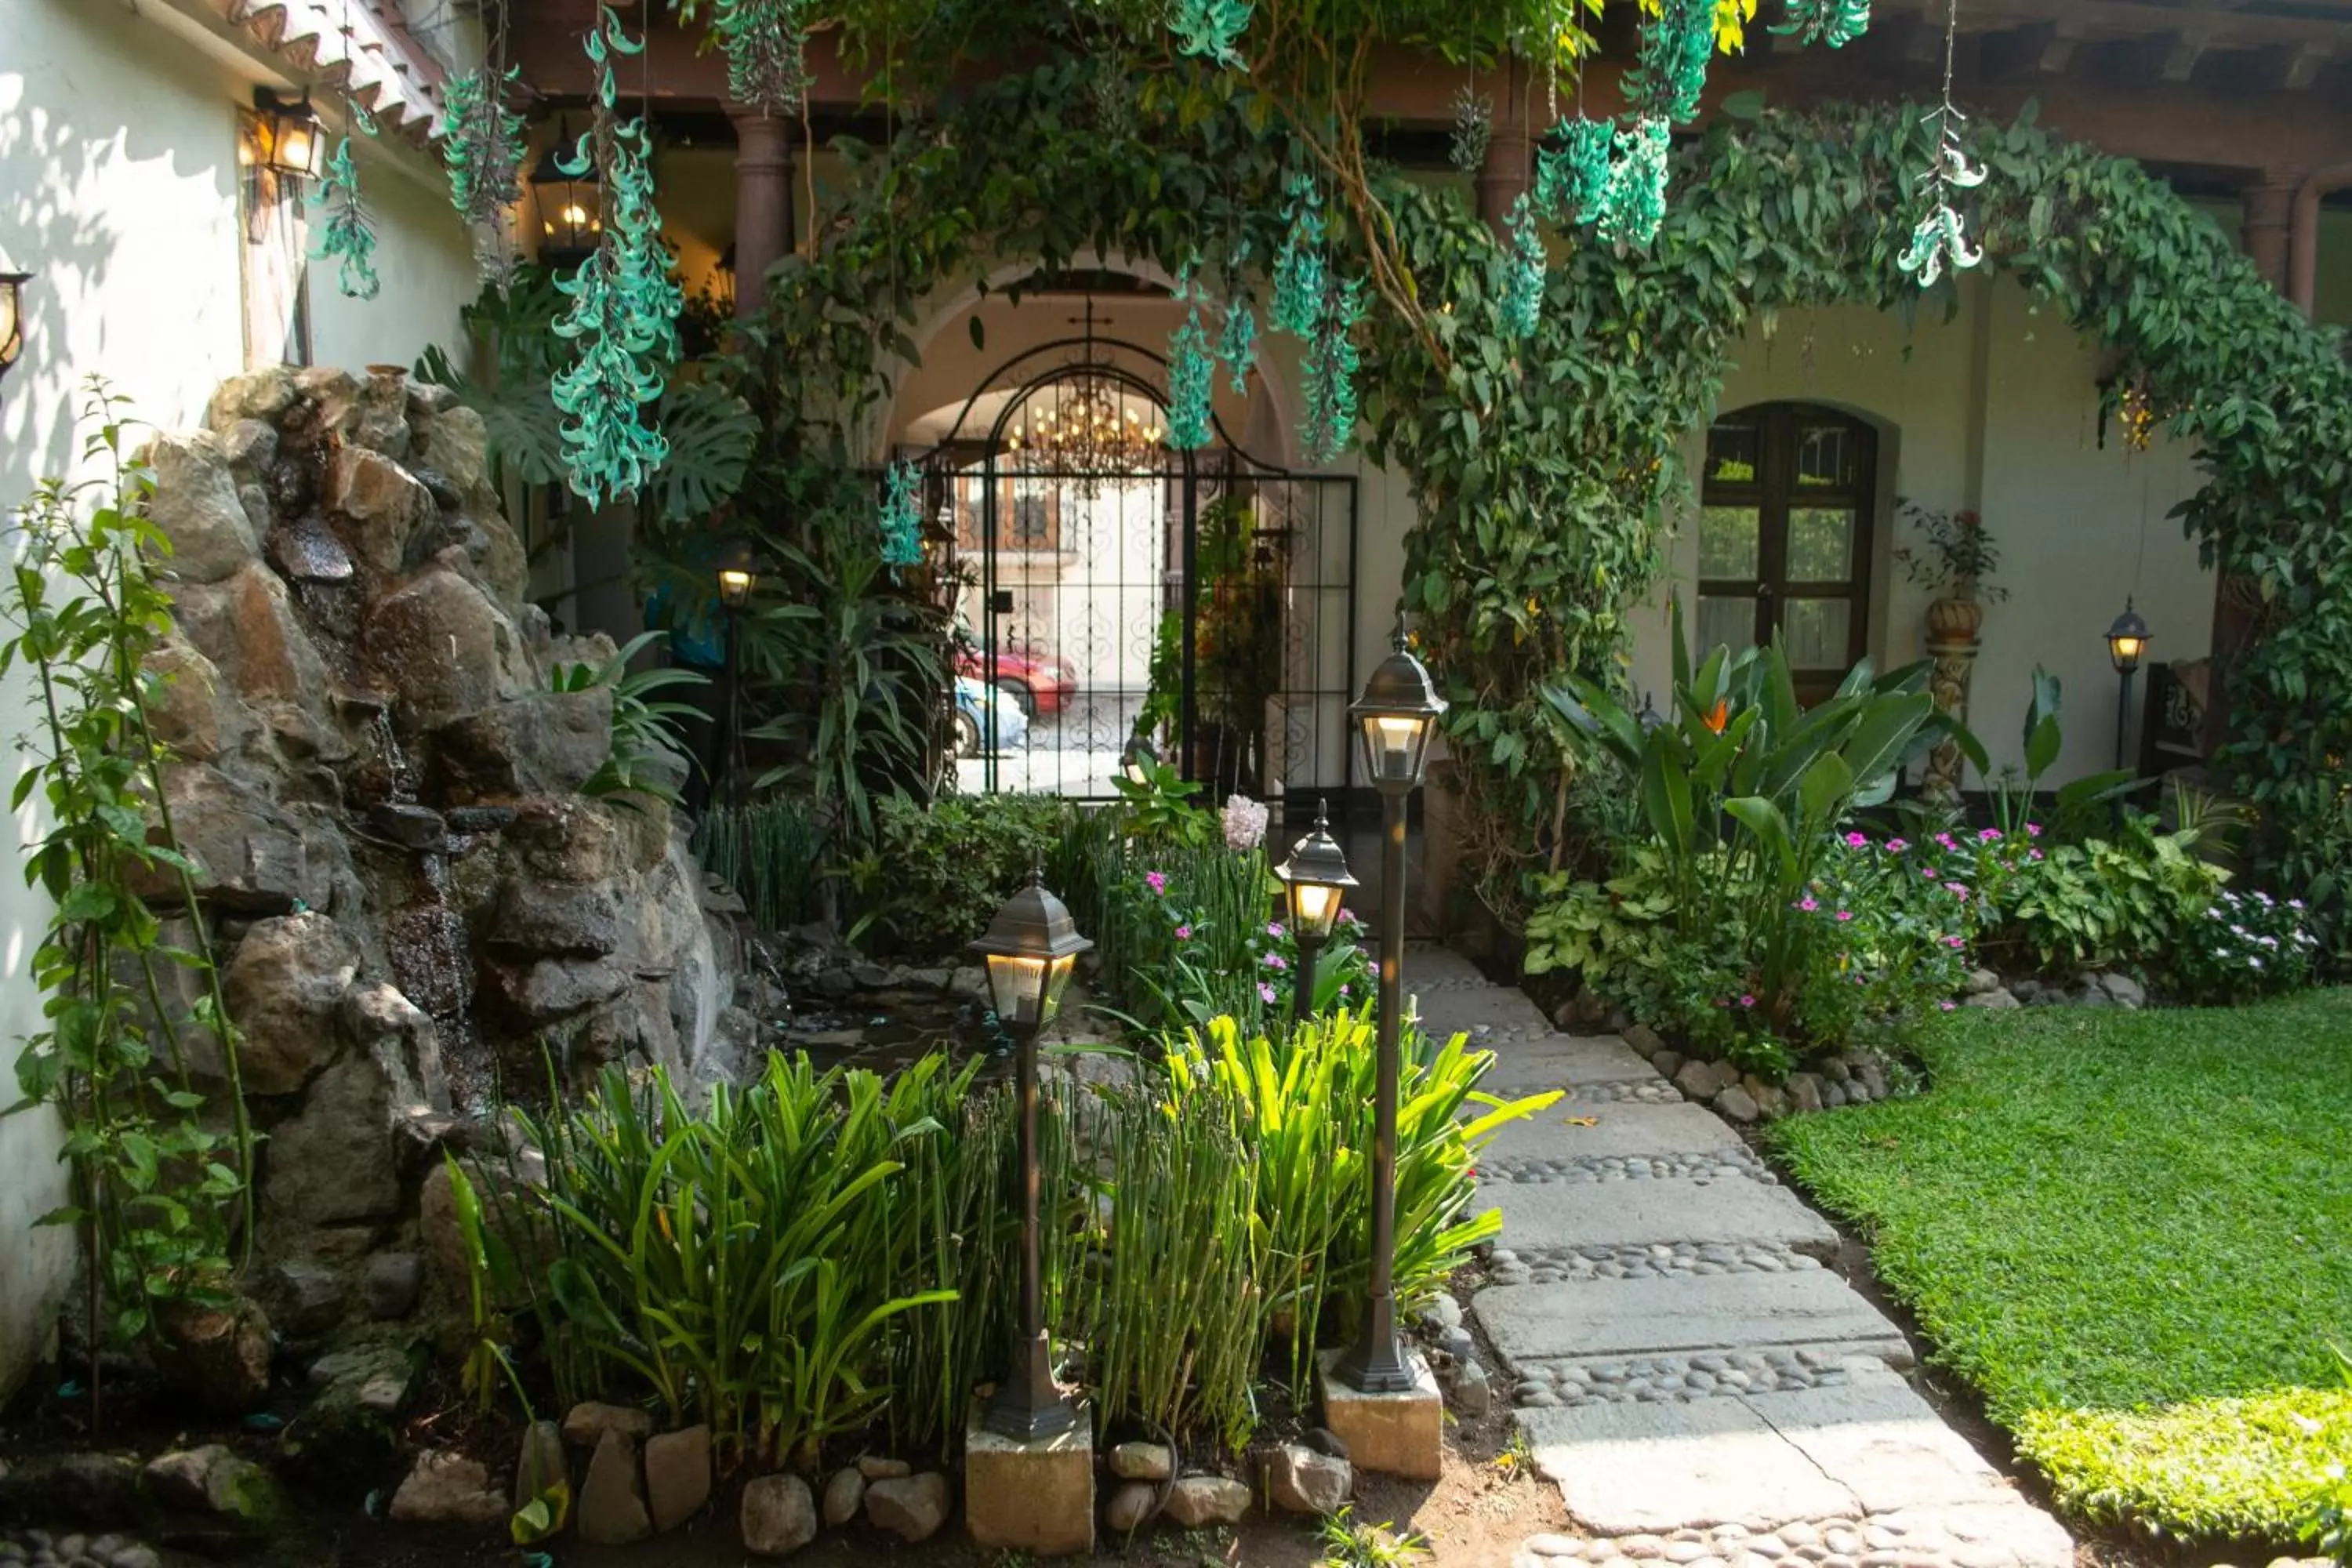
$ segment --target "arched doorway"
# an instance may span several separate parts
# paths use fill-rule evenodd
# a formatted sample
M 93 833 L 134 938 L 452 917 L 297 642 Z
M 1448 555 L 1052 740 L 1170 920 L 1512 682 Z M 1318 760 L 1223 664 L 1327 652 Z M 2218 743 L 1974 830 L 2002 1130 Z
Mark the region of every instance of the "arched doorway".
M 1276 799 L 1294 790 L 1344 790 L 1352 773 L 1344 712 L 1354 685 L 1352 645 L 1358 481 L 1353 477 L 1291 474 L 1244 451 L 1214 413 L 1211 445 L 1187 452 L 1169 446 L 1165 361 L 1157 350 L 1104 331 L 1091 294 L 1068 321 L 1080 331 L 1023 349 L 990 368 L 960 403 L 910 421 L 899 456 L 923 463 L 932 513 L 952 543 L 960 634 L 957 787 L 966 792 L 1036 792 L 1088 799 L 1111 795 L 1129 741 L 1140 736 L 1215 801 L 1233 792 Z

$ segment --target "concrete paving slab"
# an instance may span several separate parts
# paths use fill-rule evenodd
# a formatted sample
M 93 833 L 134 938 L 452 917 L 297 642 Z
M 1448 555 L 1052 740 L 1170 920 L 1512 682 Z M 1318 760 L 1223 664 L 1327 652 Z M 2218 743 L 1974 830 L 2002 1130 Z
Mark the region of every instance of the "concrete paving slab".
M 1565 1284 L 1493 1287 L 1476 1293 L 1472 1309 L 1512 1371 L 1543 1361 L 1655 1352 L 1717 1351 L 1760 1352 L 1780 1347 L 1902 1343 L 1898 1331 L 1840 1279 L 1824 1268 L 1786 1273 L 1751 1273 L 1581 1281 Z
M 1502 1247 L 1520 1248 L 1716 1241 L 1776 1243 L 1825 1259 L 1834 1257 L 1839 1243 L 1835 1229 L 1783 1189 L 1745 1176 L 1734 1178 L 1677 1178 L 1612 1184 L 1603 1189 L 1582 1185 L 1498 1182 L 1483 1184 L 1474 1205 L 1475 1212 L 1499 1208 L 1503 1215 Z
M 1739 1524 L 1761 1531 L 1795 1521 L 1858 1512 L 1856 1499 L 1742 1402 L 1720 1398 L 1685 1404 L 1614 1405 L 1519 1412 L 1516 1418 L 1541 1473 L 1559 1485 L 1570 1513 L 1590 1531 L 1613 1535 Z
M 2064 1529 L 2045 1511 L 2021 1500 L 1913 1508 L 1883 1514 L 1875 1522 L 1901 1532 L 1905 1542 L 1918 1542 L 1937 1549 L 1939 1560 L 1975 1568 L 2071 1568 L 2075 1561 L 2074 1546 Z
M 1591 1037 L 1553 1033 L 1498 1038 L 1473 1032 L 1471 1043 L 1475 1047 L 1493 1051 L 1497 1060 L 1481 1086 L 1494 1092 L 1562 1088 L 1574 1084 L 1645 1080 L 1658 1077 L 1650 1064 L 1616 1037 Z
M 1847 1380 L 1840 1386 L 1742 1394 L 1740 1398 L 1832 1479 L 1850 1489 L 1866 1510 L 1876 1512 L 1917 1506 L 2009 1500 L 2013 1496 L 1998 1473 L 1898 1375 L 1884 1367 L 1857 1358 L 1845 1365 Z
M 1532 1000 L 1517 989 L 1492 986 L 1472 989 L 1430 988 L 1417 991 L 1413 975 L 1407 970 L 1406 991 L 1413 993 L 1423 1027 L 1433 1033 L 1474 1032 L 1481 1028 L 1512 1028 L 1531 1033 L 1547 1031 L 1551 1026 Z
M 1509 1122 L 1498 1130 L 1485 1151 L 1489 1156 L 1558 1159 L 1590 1159 L 1745 1152 L 1745 1144 L 1727 1124 L 1706 1110 L 1693 1104 L 1654 1105 L 1634 1102 L 1589 1104 L 1565 1100 L 1538 1115 Z M 1507 1085 L 1498 1088 L 1491 1078 L 1482 1088 L 1499 1096 L 1530 1092 L 1528 1089 Z

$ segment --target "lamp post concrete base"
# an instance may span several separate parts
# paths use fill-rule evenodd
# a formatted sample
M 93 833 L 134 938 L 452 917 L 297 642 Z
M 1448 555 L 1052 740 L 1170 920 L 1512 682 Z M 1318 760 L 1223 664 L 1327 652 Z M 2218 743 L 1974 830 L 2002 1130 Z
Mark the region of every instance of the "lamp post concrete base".
M 965 1488 L 966 1522 L 973 1540 L 982 1546 L 1052 1556 L 1092 1553 L 1095 1542 L 1095 1471 L 1091 1405 L 1079 1405 L 1076 1425 L 1066 1432 L 1026 1441 L 1003 1436 L 987 1426 L 984 1407 L 975 1405 L 968 1421 Z
M 1402 1356 L 1413 1379 L 1412 1388 L 1393 1393 L 1362 1393 L 1351 1387 L 1337 1373 L 1344 1351 L 1329 1351 L 1318 1357 L 1319 1379 L 1325 1426 L 1346 1445 L 1350 1463 L 1359 1469 L 1420 1479 L 1436 1479 L 1440 1474 L 1444 1415 L 1442 1396 L 1433 1370 L 1422 1353 L 1406 1348 Z

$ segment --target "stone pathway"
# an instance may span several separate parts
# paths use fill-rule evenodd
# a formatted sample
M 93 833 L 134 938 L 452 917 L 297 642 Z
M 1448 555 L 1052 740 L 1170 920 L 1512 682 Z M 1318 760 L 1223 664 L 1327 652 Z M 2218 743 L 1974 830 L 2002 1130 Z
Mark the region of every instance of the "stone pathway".
M 1898 1330 L 1828 1268 L 1839 1240 L 1716 1115 L 1688 1103 L 1622 1040 L 1559 1035 L 1523 993 L 1486 982 L 1468 961 L 1437 947 L 1414 946 L 1405 967 L 1424 1022 L 1434 1031 L 1464 1030 L 1499 1057 L 1492 1091 L 1568 1090 L 1550 1110 L 1502 1131 L 1481 1166 L 1480 1207 L 1501 1211 L 1505 1232 L 1489 1257 L 1492 1282 L 1470 1305 L 1504 1363 L 1499 1375 L 1539 1471 L 1559 1485 L 1580 1533 L 1530 1538 L 1512 1566 L 1691 1564 L 1697 1568 L 2072 1568 L 2073 1542 L 1946 1425 L 1904 1377 L 1912 1355 Z

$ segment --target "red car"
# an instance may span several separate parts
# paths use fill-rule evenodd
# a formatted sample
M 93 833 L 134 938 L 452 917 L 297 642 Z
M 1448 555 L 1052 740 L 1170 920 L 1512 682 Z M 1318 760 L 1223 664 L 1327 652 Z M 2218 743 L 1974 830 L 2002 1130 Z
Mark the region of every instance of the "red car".
M 1014 699 L 1028 718 L 1059 713 L 1075 694 L 1078 684 L 1069 667 L 1056 657 L 1004 646 L 997 648 L 992 682 Z M 957 674 L 983 681 L 991 679 L 986 650 L 967 645 L 960 649 L 957 659 Z

